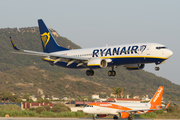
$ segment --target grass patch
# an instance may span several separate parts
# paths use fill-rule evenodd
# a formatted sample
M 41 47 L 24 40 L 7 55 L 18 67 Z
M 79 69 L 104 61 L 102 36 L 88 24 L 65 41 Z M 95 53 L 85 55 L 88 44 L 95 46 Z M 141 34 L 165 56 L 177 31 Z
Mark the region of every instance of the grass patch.
M 3 110 L 0 112 L 0 116 L 3 117 L 7 114 L 9 114 L 10 117 L 22 117 L 26 116 L 31 117 L 38 117 L 39 116 L 36 112 L 32 111 L 23 110 L 25 111 L 21 110 L 14 110 L 10 111 L 6 110 Z
M 31 117 L 85 117 L 85 113 L 81 112 L 63 112 L 57 113 L 49 111 L 42 111 L 41 113 L 37 113 L 34 111 L 20 110 L 6 111 L 8 110 L 3 110 L 0 112 L 0 116 L 3 117 L 7 114 L 9 114 L 10 117 L 26 117 L 24 116 Z
M 9 105 L 0 105 L 0 111 L 5 110 L 9 111 L 16 110 L 21 110 L 20 106 L 11 104 L 7 104 Z
M 153 112 L 149 112 L 151 113 L 142 114 L 141 113 L 140 118 L 156 118 L 157 116 L 157 114 Z

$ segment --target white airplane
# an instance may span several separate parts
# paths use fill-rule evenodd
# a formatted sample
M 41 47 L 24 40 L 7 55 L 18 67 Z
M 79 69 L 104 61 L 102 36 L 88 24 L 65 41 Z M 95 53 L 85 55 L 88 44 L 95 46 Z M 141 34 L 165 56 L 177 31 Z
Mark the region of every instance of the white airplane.
M 78 49 L 72 50 L 59 46 L 44 23 L 42 19 L 39 19 L 38 21 L 40 33 L 43 49 L 44 52 L 39 52 L 19 49 L 13 42 L 11 36 L 10 39 L 14 48 L 14 49 L 18 51 L 16 53 L 32 55 L 41 56 L 44 61 L 48 62 L 52 65 L 55 65 L 68 68 L 73 68 L 78 69 L 85 68 L 89 68 L 86 72 L 87 77 L 88 76 L 93 76 L 94 74 L 94 69 L 110 67 L 113 69 L 109 71 L 108 70 L 108 75 L 110 76 L 114 76 L 117 74 L 114 70 L 115 67 L 124 65 L 128 70 L 134 70 L 143 69 L 146 63 L 155 63 L 156 65 L 155 70 L 159 70 L 159 67 L 157 65 L 161 64 L 171 56 L 172 56 L 173 52 L 163 45 L 162 44 L 154 43 L 143 43 L 129 44 L 121 45 L 109 46 L 93 48 L 82 49 Z
M 159 88 L 149 103 L 125 103 L 107 102 L 96 102 L 88 104 L 83 110 L 84 113 L 93 114 L 94 114 L 93 120 L 94 119 L 96 119 L 96 117 L 104 117 L 108 115 L 114 115 L 113 119 L 124 118 L 128 118 L 128 120 L 132 120 L 133 119 L 131 115 L 134 114 L 143 114 L 151 112 L 162 109 L 167 109 L 169 107 L 170 103 L 170 101 L 166 107 L 164 106 L 166 105 L 161 104 L 162 94 L 163 94 L 164 86 L 160 86 Z

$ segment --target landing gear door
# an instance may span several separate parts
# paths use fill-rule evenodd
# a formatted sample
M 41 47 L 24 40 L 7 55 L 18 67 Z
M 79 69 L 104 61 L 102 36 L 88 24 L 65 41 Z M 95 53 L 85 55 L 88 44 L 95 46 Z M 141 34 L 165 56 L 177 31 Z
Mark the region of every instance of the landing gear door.
M 148 44 L 146 51 L 147 55 L 150 55 L 150 52 L 151 48 L 150 50 L 151 46 L 149 45 Z

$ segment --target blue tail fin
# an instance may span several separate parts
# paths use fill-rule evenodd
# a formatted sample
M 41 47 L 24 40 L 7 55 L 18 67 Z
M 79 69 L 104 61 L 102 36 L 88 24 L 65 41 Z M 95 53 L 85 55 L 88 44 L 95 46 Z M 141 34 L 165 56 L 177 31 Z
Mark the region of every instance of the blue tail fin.
M 40 19 L 38 20 L 40 35 L 41 39 L 43 48 L 43 51 L 49 53 L 58 51 L 69 50 L 69 49 L 62 47 L 58 45 L 48 29 L 44 23 L 42 19 Z

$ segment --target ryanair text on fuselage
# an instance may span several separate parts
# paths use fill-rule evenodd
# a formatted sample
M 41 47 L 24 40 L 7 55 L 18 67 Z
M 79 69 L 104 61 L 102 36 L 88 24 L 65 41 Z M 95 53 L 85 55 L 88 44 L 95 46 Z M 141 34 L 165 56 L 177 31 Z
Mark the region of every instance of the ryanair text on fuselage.
M 129 47 L 124 47 L 120 48 L 120 47 L 109 48 L 101 49 L 97 49 L 93 50 L 93 54 L 92 57 L 108 56 L 109 54 L 109 56 L 113 55 L 111 56 L 117 55 L 128 54 L 139 53 L 137 51 L 139 47 L 137 46 L 127 46 Z M 140 48 L 141 53 L 142 52 L 146 49 L 146 45 L 142 45 Z

